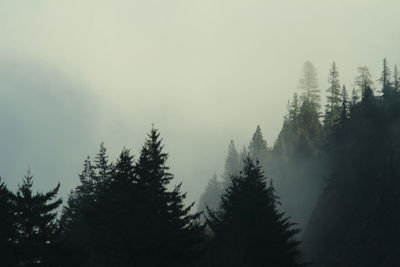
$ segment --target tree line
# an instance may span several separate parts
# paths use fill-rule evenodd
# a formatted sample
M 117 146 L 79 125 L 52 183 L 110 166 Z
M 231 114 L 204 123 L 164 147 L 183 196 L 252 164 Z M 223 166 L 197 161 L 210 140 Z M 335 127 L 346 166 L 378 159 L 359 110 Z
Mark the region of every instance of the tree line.
M 338 66 L 333 62 L 328 73 L 325 105 L 321 105 L 321 90 L 318 84 L 317 72 L 309 61 L 304 64 L 302 77 L 299 82 L 300 93 L 295 93 L 288 105 L 288 111 L 277 139 L 272 145 L 268 145 L 258 125 L 248 145 L 240 152 L 236 149 L 234 141 L 230 141 L 223 174 L 212 178 L 200 199 L 199 210 L 204 210 L 204 206 L 218 207 L 221 203 L 218 197 L 225 189 L 227 174 L 237 173 L 242 155 L 248 152 L 260 161 L 262 168 L 273 180 L 277 193 L 282 201 L 281 210 L 286 212 L 304 230 L 298 236 L 304 240 L 302 248 L 307 260 L 312 262 L 316 266 L 397 266 L 400 262 L 397 251 L 400 238 L 396 226 L 400 217 L 396 204 L 400 199 L 400 186 L 398 182 L 399 151 L 400 87 L 400 75 L 396 66 L 390 67 L 387 59 L 383 59 L 382 70 L 378 79 L 374 80 L 367 66 L 359 67 L 350 94 L 345 85 L 340 82 Z
M 259 164 L 252 158 L 248 156 L 244 158 L 242 171 L 231 177 L 231 182 L 221 197 L 222 205 L 217 209 L 210 209 L 204 214 L 192 211 L 193 204 L 185 205 L 186 194 L 181 191 L 181 184 L 171 185 L 173 178 L 166 163 L 168 155 L 164 150 L 159 131 L 152 127 L 136 161 L 129 150 L 124 149 L 115 163 L 110 163 L 105 146 L 101 144 L 99 152 L 93 161 L 88 157 L 84 162 L 79 185 L 71 192 L 59 218 L 57 216 L 57 209 L 61 204 L 61 199 L 56 196 L 61 185 L 46 193 L 34 193 L 32 189 L 33 177 L 28 173 L 15 193 L 9 191 L 3 182 L 0 187 L 0 237 L 3 266 L 220 266 L 303 266 L 298 241 L 295 236 L 299 229 L 277 208 L 277 198 L 273 186 L 269 184 Z

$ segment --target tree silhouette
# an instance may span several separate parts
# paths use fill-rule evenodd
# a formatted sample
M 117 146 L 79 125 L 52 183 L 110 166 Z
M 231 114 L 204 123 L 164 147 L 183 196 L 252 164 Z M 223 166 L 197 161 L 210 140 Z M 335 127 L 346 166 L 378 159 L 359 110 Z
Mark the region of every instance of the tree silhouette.
M 15 204 L 15 226 L 18 234 L 16 240 L 17 246 L 18 266 L 54 266 L 54 262 L 52 262 L 56 239 L 59 233 L 56 218 L 57 215 L 56 210 L 62 203 L 61 199 L 56 199 L 60 187 L 60 183 L 52 190 L 44 194 L 40 193 L 34 194 L 32 191 L 33 179 L 32 175 L 28 172 L 18 190 L 14 198 Z
M 249 157 L 245 160 L 243 172 L 236 176 L 232 176 L 232 182 L 222 197 L 220 209 L 216 211 L 209 210 L 207 221 L 213 232 L 212 250 L 211 263 L 207 266 L 228 266 L 232 267 L 237 266 L 305 266 L 299 261 L 300 253 L 298 246 L 300 242 L 295 239 L 296 234 L 299 232 L 284 214 L 278 211 L 277 201 L 272 184 L 268 186 L 264 175 L 259 164 L 254 162 L 253 158 Z

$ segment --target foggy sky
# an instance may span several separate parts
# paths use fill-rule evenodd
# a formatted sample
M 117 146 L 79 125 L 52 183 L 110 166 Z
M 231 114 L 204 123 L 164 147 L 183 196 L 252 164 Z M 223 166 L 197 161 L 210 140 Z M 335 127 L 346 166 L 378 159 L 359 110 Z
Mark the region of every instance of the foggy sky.
M 400 63 L 400 2 L 395 0 L 358 0 L 334 1 L 312 0 L 294 1 L 182 0 L 102 1 L 98 0 L 76 1 L 13 1 L 1 0 L 0 5 L 0 174 L 14 189 L 28 168 L 35 175 L 38 188 L 42 190 L 55 186 L 60 180 L 64 196 L 77 183 L 81 165 L 86 155 L 95 155 L 100 142 L 104 140 L 113 161 L 124 146 L 137 155 L 152 122 L 160 129 L 170 156 L 169 164 L 176 177 L 175 182 L 183 181 L 183 186 L 192 200 L 197 199 L 207 181 L 214 172 L 221 173 L 229 141 L 232 137 L 239 148 L 247 144 L 257 124 L 261 125 L 268 143 L 272 145 L 281 127 L 288 100 L 297 89 L 303 62 L 310 59 L 318 70 L 320 89 L 326 91 L 329 66 L 334 59 L 339 69 L 341 79 L 351 90 L 358 65 L 367 65 L 376 80 L 380 71 L 382 58 L 386 56 L 391 64 Z

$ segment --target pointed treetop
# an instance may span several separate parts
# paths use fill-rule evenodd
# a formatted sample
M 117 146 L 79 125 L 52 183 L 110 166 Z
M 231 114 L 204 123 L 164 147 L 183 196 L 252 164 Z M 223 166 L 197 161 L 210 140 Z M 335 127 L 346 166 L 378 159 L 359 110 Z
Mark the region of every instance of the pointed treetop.
M 312 103 L 316 106 L 317 110 L 318 111 L 320 107 L 320 91 L 318 87 L 317 73 L 313 65 L 310 61 L 306 61 L 303 66 L 303 76 L 300 80 L 299 88 L 304 91 L 301 97 L 302 100 L 305 101 Z
M 258 124 L 256 130 L 254 133 L 249 145 L 249 153 L 258 160 L 261 161 L 264 159 L 268 152 L 268 148 L 267 143 L 263 136 L 261 129 L 259 125 Z

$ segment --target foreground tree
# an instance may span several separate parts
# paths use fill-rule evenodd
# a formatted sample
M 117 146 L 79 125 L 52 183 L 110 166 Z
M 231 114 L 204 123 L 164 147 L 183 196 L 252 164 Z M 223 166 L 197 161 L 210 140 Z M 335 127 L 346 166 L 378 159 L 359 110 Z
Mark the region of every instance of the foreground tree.
M 12 194 L 7 188 L 5 184 L 0 180 L 0 244 L 1 262 L 3 266 L 15 266 L 17 262 L 16 261 L 16 250 L 15 241 L 17 233 L 14 226 L 14 207 L 13 203 Z
M 284 214 L 278 211 L 277 201 L 272 184 L 268 186 L 264 175 L 259 164 L 254 162 L 249 156 L 245 161 L 243 171 L 238 176 L 232 176 L 232 182 L 221 199 L 220 209 L 216 211 L 209 210 L 207 221 L 213 232 L 212 247 L 210 251 L 210 263 L 206 266 L 222 266 L 237 267 L 250 266 L 254 267 L 263 266 L 306 266 L 299 261 L 300 253 L 298 246 L 300 242 L 295 239 L 295 235 L 299 232 Z
M 33 177 L 29 172 L 25 177 L 14 198 L 15 204 L 15 226 L 18 234 L 16 239 L 17 247 L 18 266 L 55 266 L 53 260 L 56 239 L 59 233 L 56 218 L 57 215 L 56 210 L 62 203 L 61 199 L 56 199 L 60 187 L 60 183 L 52 190 L 44 194 L 40 193 L 32 193 Z
M 137 251 L 135 262 L 139 266 L 188 266 L 192 265 L 199 260 L 200 256 L 199 247 L 204 227 L 198 225 L 199 213 L 192 214 L 190 211 L 194 203 L 186 207 L 184 203 L 186 197 L 186 193 L 181 193 L 181 184 L 176 185 L 172 190 L 167 189 L 173 177 L 166 163 L 168 157 L 167 153 L 163 152 L 163 147 L 158 130 L 152 128 L 141 151 L 139 159 L 135 167 L 135 172 L 137 176 L 137 185 L 141 196 L 138 210 L 139 214 L 138 219 L 142 226 L 138 231 L 135 241 L 140 249 Z

